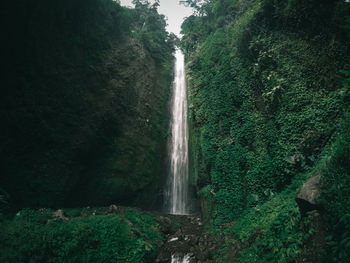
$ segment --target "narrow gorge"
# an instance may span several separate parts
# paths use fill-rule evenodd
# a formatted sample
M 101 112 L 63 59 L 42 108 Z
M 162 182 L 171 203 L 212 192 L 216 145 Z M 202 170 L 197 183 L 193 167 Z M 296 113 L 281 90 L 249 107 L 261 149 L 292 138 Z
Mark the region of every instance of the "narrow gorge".
M 350 2 L 340 0 L 23 0 L 3 2 L 3 80 L 0 99 L 0 252 L 0 263 L 245 263 L 265 262 L 288 263 L 350 263 Z

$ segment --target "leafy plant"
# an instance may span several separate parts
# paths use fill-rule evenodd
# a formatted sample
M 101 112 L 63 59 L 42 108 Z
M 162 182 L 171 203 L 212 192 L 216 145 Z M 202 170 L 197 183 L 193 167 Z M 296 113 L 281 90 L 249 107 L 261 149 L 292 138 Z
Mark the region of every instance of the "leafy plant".
M 112 215 L 102 215 L 72 218 L 68 221 L 63 221 L 59 219 L 51 220 L 47 222 L 49 211 L 25 209 L 20 211 L 12 221 L 4 222 L 0 227 L 0 262 L 7 262 L 93 262 L 154 262 L 154 253 L 159 244 L 158 242 L 161 238 L 153 218 L 138 212 L 132 210 L 128 211 L 125 218 L 120 216 Z

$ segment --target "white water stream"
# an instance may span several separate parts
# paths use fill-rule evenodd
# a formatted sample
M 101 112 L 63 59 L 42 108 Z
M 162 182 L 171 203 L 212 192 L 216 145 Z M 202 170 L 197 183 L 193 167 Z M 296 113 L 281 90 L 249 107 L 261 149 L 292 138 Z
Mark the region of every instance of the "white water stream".
M 171 263 L 189 263 L 190 261 L 190 257 L 187 255 L 186 254 L 183 258 L 181 257 L 175 257 L 177 256 L 172 255 L 171 259 Z
M 189 197 L 189 183 L 188 154 L 188 134 L 187 111 L 187 100 L 186 85 L 184 63 L 184 54 L 178 49 L 175 54 L 176 61 L 175 64 L 175 76 L 173 84 L 173 95 L 171 109 L 172 114 L 171 119 L 171 131 L 172 135 L 169 152 L 170 154 L 170 169 L 166 192 L 166 200 L 168 212 L 172 214 L 190 214 L 188 201 Z

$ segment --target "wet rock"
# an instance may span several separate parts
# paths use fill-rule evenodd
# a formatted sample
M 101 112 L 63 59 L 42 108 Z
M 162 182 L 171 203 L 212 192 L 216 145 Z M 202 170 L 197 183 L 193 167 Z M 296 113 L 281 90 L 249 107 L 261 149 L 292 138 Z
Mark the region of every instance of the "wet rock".
M 60 219 L 66 221 L 70 220 L 69 219 L 69 218 L 65 216 L 64 211 L 61 209 L 59 209 L 55 211 L 52 216 L 55 219 Z
M 321 175 L 317 174 L 308 179 L 300 189 L 296 197 L 296 201 L 299 207 L 302 216 L 305 216 L 307 212 L 314 210 L 316 210 L 320 208 L 319 204 L 317 203 L 317 199 L 320 193 L 321 183 L 320 184 Z
M 198 242 L 199 238 L 197 236 L 193 235 L 189 237 L 191 245 L 194 246 L 198 244 Z
M 202 252 L 197 255 L 197 256 L 199 260 L 203 260 L 204 261 L 208 259 L 209 257 L 209 251 L 207 250 L 203 250 L 205 251 L 200 251 Z
M 215 258 L 213 258 L 223 241 L 219 238 L 207 234 L 200 218 L 196 216 L 174 215 L 169 215 L 165 216 L 160 216 L 156 221 L 161 225 L 166 225 L 171 222 L 172 225 L 176 225 L 176 231 L 170 235 L 166 235 L 166 240 L 158 252 L 156 262 L 160 263 L 171 262 L 171 258 L 177 255 L 180 256 L 177 258 L 183 259 L 184 256 L 187 256 L 187 262 L 193 263 L 206 262 L 204 263 L 215 262 Z M 164 218 L 169 218 L 170 220 Z
M 168 251 L 164 250 L 161 250 L 161 251 L 158 255 L 156 259 L 156 263 L 166 263 L 170 262 L 171 256 L 171 255 Z
M 109 206 L 108 209 L 110 213 L 118 213 L 118 207 L 115 205 L 113 204 Z
M 176 228 L 176 227 L 171 220 L 171 219 L 165 216 L 161 216 L 156 219 L 156 220 L 160 227 L 159 229 L 162 234 L 165 235 L 171 235 L 175 233 L 177 229 Z

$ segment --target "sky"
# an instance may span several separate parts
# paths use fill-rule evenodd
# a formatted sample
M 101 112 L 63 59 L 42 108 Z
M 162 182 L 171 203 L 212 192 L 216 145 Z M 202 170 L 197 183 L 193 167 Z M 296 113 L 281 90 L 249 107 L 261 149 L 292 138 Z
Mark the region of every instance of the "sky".
M 160 0 L 160 5 L 158 8 L 158 12 L 161 14 L 165 15 L 167 18 L 167 31 L 170 32 L 174 33 L 178 36 L 180 37 L 181 25 L 183 21 L 184 18 L 190 16 L 193 12 L 192 8 L 183 6 L 185 5 L 179 5 L 179 0 Z M 121 4 L 120 5 L 133 7 L 132 3 L 132 0 L 120 0 Z

